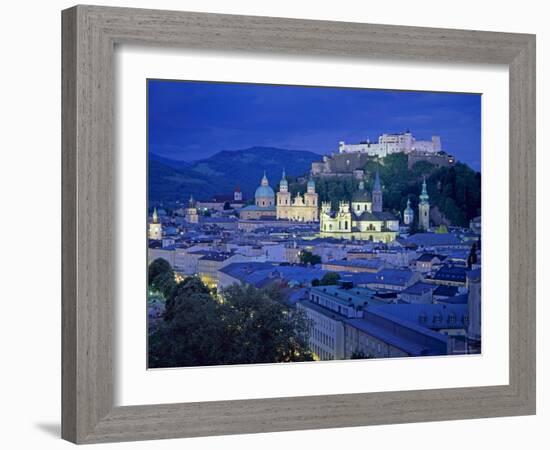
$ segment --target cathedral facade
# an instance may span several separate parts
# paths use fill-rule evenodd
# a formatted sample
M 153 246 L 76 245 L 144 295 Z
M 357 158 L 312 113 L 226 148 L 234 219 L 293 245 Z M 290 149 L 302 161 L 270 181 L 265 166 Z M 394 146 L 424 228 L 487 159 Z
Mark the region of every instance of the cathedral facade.
M 284 170 L 283 171 L 282 178 L 280 182 L 279 191 L 276 196 L 276 218 L 280 220 L 287 220 L 303 222 L 319 222 L 318 205 L 318 195 L 315 191 L 315 184 L 314 180 L 310 178 L 307 184 L 307 190 L 302 196 L 299 192 L 292 200 L 291 194 L 288 189 L 288 182 Z
M 383 211 L 383 201 L 382 190 L 379 175 L 377 171 L 372 193 L 371 195 L 366 189 L 362 180 L 359 184 L 359 188 L 353 196 L 351 203 L 343 200 L 339 204 L 338 211 L 332 211 L 330 203 L 324 201 L 321 207 L 320 222 L 320 236 L 325 237 L 332 237 L 348 239 L 371 240 L 375 242 L 391 243 L 396 239 L 399 229 L 399 221 L 393 214 Z

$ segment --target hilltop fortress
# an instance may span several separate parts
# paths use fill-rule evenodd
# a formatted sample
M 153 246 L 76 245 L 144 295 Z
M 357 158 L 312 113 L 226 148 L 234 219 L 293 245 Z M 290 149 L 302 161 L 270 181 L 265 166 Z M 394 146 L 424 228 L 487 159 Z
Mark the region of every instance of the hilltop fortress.
M 362 169 L 368 161 L 374 157 L 381 158 L 397 153 L 403 153 L 407 155 L 409 169 L 418 161 L 426 161 L 440 167 L 453 165 L 455 161 L 454 157 L 443 151 L 440 136 L 432 136 L 431 140 L 418 140 L 407 130 L 406 132 L 396 134 L 382 134 L 375 143 L 368 140 L 355 144 L 350 144 L 340 141 L 338 151 L 330 156 L 324 156 L 322 161 L 312 163 L 311 170 L 312 175 L 319 176 L 346 176 L 353 175 L 359 179 L 365 176 Z
M 356 144 L 339 143 L 339 153 L 324 157 L 323 162 L 312 162 L 312 168 L 305 192 L 291 196 L 285 172 L 283 171 L 277 192 L 271 187 L 265 173 L 255 193 L 254 204 L 246 206 L 239 210 L 240 225 L 252 221 L 254 226 L 276 226 L 281 222 L 291 222 L 319 223 L 320 236 L 344 239 L 370 240 L 375 242 L 392 243 L 399 234 L 400 219 L 390 212 L 383 209 L 383 190 L 377 169 L 371 192 L 366 189 L 364 179 L 364 166 L 374 158 L 383 158 L 396 153 L 407 154 L 409 168 L 418 161 L 426 161 L 439 166 L 446 166 L 454 164 L 454 158 L 441 150 L 441 138 L 433 135 L 430 141 L 417 140 L 409 131 L 399 134 L 384 134 L 380 136 L 377 143 L 367 141 Z M 359 179 L 358 189 L 351 199 L 340 199 L 337 210 L 333 210 L 329 202 L 320 203 L 313 176 L 351 176 Z M 430 207 L 426 184 L 424 179 L 418 207 L 418 227 L 423 230 L 428 230 L 430 225 Z M 402 218 L 404 226 L 412 226 L 415 214 L 408 199 Z

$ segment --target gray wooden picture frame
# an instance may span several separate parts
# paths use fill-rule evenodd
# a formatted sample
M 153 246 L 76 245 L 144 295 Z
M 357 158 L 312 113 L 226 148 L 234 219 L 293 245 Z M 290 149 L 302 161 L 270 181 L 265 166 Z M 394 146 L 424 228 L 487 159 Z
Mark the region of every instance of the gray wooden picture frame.
M 280 431 L 535 414 L 535 39 L 534 35 L 320 21 L 88 6 L 77 6 L 62 11 L 62 437 L 76 443 L 87 443 Z M 114 169 L 113 56 L 115 45 L 128 43 L 200 49 L 320 56 L 334 58 L 388 58 L 400 60 L 502 64 L 509 67 L 510 218 L 509 341 L 509 384 L 497 386 L 279 398 L 268 399 L 129 406 L 114 406 L 113 385 L 114 241 Z

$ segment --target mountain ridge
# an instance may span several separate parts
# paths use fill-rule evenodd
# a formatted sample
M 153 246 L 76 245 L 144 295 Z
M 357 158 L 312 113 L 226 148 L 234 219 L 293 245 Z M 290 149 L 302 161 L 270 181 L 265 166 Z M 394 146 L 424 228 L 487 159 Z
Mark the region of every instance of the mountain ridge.
M 263 146 L 255 146 L 246 149 L 228 150 L 222 150 L 207 158 L 189 162 L 174 160 L 154 154 L 150 154 L 149 163 L 149 202 L 163 202 L 186 201 L 192 194 L 195 199 L 207 200 L 216 194 L 232 192 L 238 185 L 246 198 L 251 198 L 265 171 L 271 185 L 275 190 L 284 169 L 289 177 L 301 176 L 309 172 L 312 162 L 320 159 L 321 155 L 305 150 L 294 150 Z

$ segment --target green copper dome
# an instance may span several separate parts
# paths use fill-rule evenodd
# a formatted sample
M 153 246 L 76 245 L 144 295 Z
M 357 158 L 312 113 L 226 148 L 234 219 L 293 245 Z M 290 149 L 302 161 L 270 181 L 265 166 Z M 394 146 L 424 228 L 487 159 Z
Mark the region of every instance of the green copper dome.
M 256 189 L 255 194 L 255 198 L 264 197 L 274 198 L 275 194 L 273 190 L 270 186 L 260 186 Z
M 273 190 L 269 185 L 269 184 L 265 171 L 263 177 L 261 181 L 261 185 L 256 189 L 255 193 L 255 197 L 256 199 L 261 198 L 268 198 L 273 199 L 275 198 L 275 194 Z

